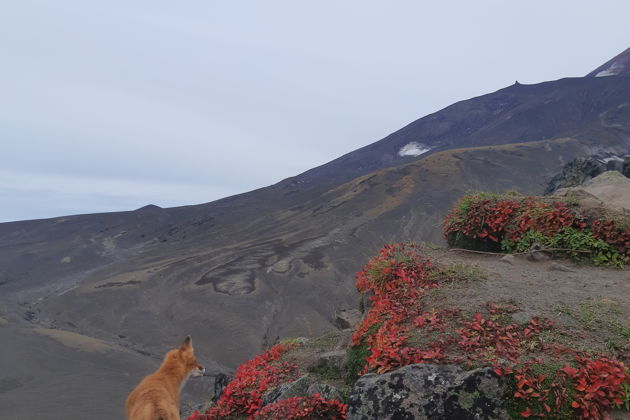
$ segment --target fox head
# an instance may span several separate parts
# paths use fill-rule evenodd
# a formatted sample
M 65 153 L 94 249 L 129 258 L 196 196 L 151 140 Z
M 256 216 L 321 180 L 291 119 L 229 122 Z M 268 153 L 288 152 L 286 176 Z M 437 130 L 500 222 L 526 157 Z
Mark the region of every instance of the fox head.
M 189 336 L 187 336 L 179 348 L 175 350 L 175 355 L 180 361 L 183 365 L 186 373 L 192 376 L 201 376 L 205 373 L 205 368 L 197 362 L 192 344 L 192 338 Z

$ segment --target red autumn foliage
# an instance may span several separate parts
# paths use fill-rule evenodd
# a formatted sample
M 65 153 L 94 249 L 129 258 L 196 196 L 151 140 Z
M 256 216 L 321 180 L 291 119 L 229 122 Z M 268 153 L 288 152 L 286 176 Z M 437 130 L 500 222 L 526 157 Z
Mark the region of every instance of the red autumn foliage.
M 527 198 L 522 204 L 521 212 L 516 221 L 516 228 L 512 234 L 508 239 L 518 241 L 528 230 L 534 230 L 539 232 L 546 236 L 551 236 L 559 232 L 564 228 L 571 227 L 582 230 L 586 227 L 586 223 L 580 217 L 567 207 L 565 203 L 557 201 L 549 203 L 531 198 Z
M 509 370 L 515 381 L 515 389 L 514 398 L 524 401 L 527 405 L 525 410 L 520 413 L 522 417 L 527 418 L 531 416 L 542 417 L 546 417 L 551 413 L 556 413 L 562 410 L 569 397 L 569 393 L 563 377 L 557 374 L 550 378 L 546 374 L 534 372 L 534 366 L 543 364 L 541 359 L 533 359 L 526 362 L 523 366 L 514 368 Z
M 455 330 L 461 338 L 458 344 L 468 355 L 472 359 L 481 359 L 491 357 L 498 357 L 513 361 L 517 360 L 520 355 L 519 347 L 521 339 L 521 334 L 517 326 L 512 324 L 503 326 L 496 322 L 486 319 L 477 313 L 471 322 L 464 322 L 464 328 Z M 493 348 L 493 355 L 487 355 L 487 348 Z
M 463 321 L 458 310 L 449 308 L 425 310 L 422 298 L 428 290 L 439 287 L 436 277 L 431 275 L 432 265 L 418 254 L 417 248 L 408 244 L 386 245 L 357 275 L 357 288 L 364 293 L 372 293 L 370 299 L 371 307 L 353 335 L 353 345 L 366 343 L 370 351 L 362 373 L 372 371 L 383 373 L 408 364 L 428 362 L 439 363 L 466 360 L 483 364 L 492 363 L 499 358 L 516 361 L 527 341 L 543 330 L 550 327 L 548 323 L 534 319 L 525 328 L 515 325 L 503 325 L 477 314 L 471 321 Z M 408 343 L 409 332 L 414 329 L 426 329 L 441 334 L 434 340 L 422 346 L 413 346 Z M 488 303 L 487 308 L 492 317 L 517 309 Z M 460 325 L 452 332 L 459 334 L 459 339 L 447 333 L 446 328 Z M 446 354 L 457 355 L 451 357 Z
M 436 283 L 428 278 L 428 271 L 431 266 L 430 262 L 417 253 L 415 245 L 403 244 L 387 245 L 381 249 L 376 257 L 372 258 L 356 276 L 356 285 L 358 290 L 363 293 L 373 294 L 370 298 L 371 308 L 353 335 L 353 344 L 358 345 L 365 339 L 372 340 L 374 334 L 370 335 L 368 332 L 377 328 L 377 330 L 383 329 L 382 323 L 386 320 L 392 320 L 388 325 L 400 325 L 405 321 L 418 314 L 416 305 L 420 297 L 426 289 L 436 287 Z
M 517 311 L 515 306 L 486 303 L 487 316 L 477 313 L 470 319 L 464 319 L 458 310 L 449 308 L 427 309 L 424 298 L 428 290 L 441 286 L 436 276 L 432 276 L 432 265 L 418 253 L 418 249 L 405 243 L 385 246 L 357 275 L 357 287 L 361 292 L 373 294 L 370 298 L 371 307 L 353 337 L 354 345 L 365 343 L 370 351 L 362 374 L 371 370 L 381 374 L 411 363 L 470 363 L 478 365 L 493 365 L 498 374 L 514 378 L 516 384 L 514 398 L 529 403 L 520 413 L 522 417 L 551 417 L 563 410 L 574 410 L 582 418 L 604 418 L 612 406 L 620 402 L 623 382 L 629 380 L 622 363 L 602 358 L 594 360 L 576 356 L 576 351 L 551 343 L 542 342 L 541 333 L 554 327 L 547 319 L 532 318 L 525 326 L 506 323 L 507 314 Z M 535 367 L 543 362 L 540 356 L 549 357 L 553 360 L 572 360 L 580 366 L 574 378 L 569 378 L 559 370 L 549 377 L 534 373 Z M 547 214 L 565 221 L 560 223 L 550 219 L 545 228 L 550 232 L 561 228 L 563 223 L 576 223 L 574 219 L 564 217 L 565 206 L 552 206 Z M 433 335 L 434 339 L 423 345 L 412 345 L 409 338 L 419 331 Z M 504 222 L 496 221 L 492 226 L 498 226 Z
M 333 400 L 325 400 L 318 393 L 310 397 L 294 397 L 285 399 L 275 403 L 270 404 L 264 407 L 253 416 L 253 420 L 274 420 L 279 419 L 296 420 L 300 419 L 309 420 L 325 419 L 334 420 L 346 419 L 347 406 L 339 401 Z
M 492 243 L 498 243 L 505 239 L 510 241 L 517 242 L 530 230 L 536 231 L 546 236 L 550 237 L 566 228 L 573 228 L 579 231 L 589 228 L 596 239 L 600 239 L 618 250 L 621 255 L 630 256 L 630 231 L 626 226 L 612 220 L 586 220 L 562 201 L 551 201 L 543 198 L 531 197 L 522 198 L 491 196 L 481 194 L 466 196 L 459 200 L 445 218 L 443 224 L 444 237 L 451 238 L 455 235 L 462 235 L 467 238 L 481 240 L 486 240 Z
M 625 394 L 623 387 L 624 383 L 630 383 L 630 379 L 625 372 L 625 365 L 621 362 L 603 357 L 593 358 L 587 355 L 576 355 L 571 362 L 576 367 L 572 367 L 568 363 L 563 367 L 548 373 L 536 373 L 536 368 L 542 366 L 543 362 L 539 359 L 530 360 L 522 366 L 509 369 L 499 370 L 499 374 L 509 374 L 513 375 L 516 385 L 515 399 L 522 401 L 526 404 L 525 410 L 519 413 L 523 417 L 552 417 L 555 412 L 566 411 L 570 407 L 577 419 L 610 419 L 609 411 L 616 405 L 620 405 Z
M 264 353 L 258 355 L 240 366 L 235 373 L 234 379 L 230 382 L 215 405 L 202 415 L 198 415 L 197 419 L 208 420 L 219 419 L 224 417 L 254 415 L 262 406 L 262 397 L 265 392 L 282 383 L 296 379 L 298 373 L 296 364 L 278 361 L 282 355 L 289 350 L 295 348 L 298 344 L 279 344 L 272 347 Z
M 576 392 L 571 403 L 572 407 L 576 409 L 584 419 L 608 418 L 606 413 L 616 405 L 620 405 L 625 395 L 623 384 L 630 383 L 630 379 L 625 372 L 625 367 L 622 362 L 601 357 L 593 359 L 587 355 L 576 357 L 578 367 L 574 369 L 567 365 L 561 370 L 571 381 Z
M 619 223 L 612 220 L 597 220 L 592 223 L 591 228 L 593 235 L 596 239 L 600 239 L 617 249 L 621 255 L 630 256 L 630 230 L 622 228 Z
M 419 254 L 415 245 L 407 244 L 394 244 L 383 247 L 375 257 L 371 259 L 357 275 L 357 287 L 360 292 L 373 294 L 370 298 L 371 307 L 353 335 L 353 344 L 358 345 L 365 341 L 372 352 L 366 360 L 365 372 L 372 369 L 380 373 L 412 363 L 429 360 L 441 360 L 441 354 L 434 349 L 422 350 L 405 346 L 407 324 L 421 314 L 420 297 L 429 289 L 437 287 L 437 282 L 429 277 L 430 262 Z

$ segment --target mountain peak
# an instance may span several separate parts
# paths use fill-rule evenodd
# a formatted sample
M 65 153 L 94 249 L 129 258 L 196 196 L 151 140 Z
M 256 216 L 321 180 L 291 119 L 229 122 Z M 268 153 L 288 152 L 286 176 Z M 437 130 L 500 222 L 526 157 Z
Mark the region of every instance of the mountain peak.
M 626 75 L 630 74 L 630 47 L 607 62 L 590 73 L 585 76 L 587 77 L 600 77 L 607 76 Z

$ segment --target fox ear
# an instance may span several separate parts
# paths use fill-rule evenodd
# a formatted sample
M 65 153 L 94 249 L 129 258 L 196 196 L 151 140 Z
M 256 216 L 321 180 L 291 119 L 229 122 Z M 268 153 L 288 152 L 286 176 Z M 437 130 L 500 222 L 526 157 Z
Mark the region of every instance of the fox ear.
M 192 348 L 192 339 L 190 335 L 188 335 L 183 342 L 180 347 L 181 350 Z

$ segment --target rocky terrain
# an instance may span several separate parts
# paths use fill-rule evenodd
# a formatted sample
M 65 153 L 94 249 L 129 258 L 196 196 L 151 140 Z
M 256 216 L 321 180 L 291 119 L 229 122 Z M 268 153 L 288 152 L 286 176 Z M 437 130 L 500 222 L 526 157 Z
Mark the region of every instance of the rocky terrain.
M 285 336 L 317 336 L 336 328 L 335 312 L 355 308 L 358 297 L 352 278 L 368 257 L 385 243 L 410 240 L 441 242 L 440 223 L 447 211 L 460 196 L 472 189 L 499 192 L 515 189 L 526 194 L 541 194 L 566 163 L 583 156 L 624 156 L 630 147 L 630 76 L 622 74 L 605 77 L 571 78 L 531 85 L 514 85 L 487 95 L 462 101 L 414 122 L 383 139 L 322 166 L 269 187 L 205 204 L 167 209 L 149 205 L 135 211 L 77 216 L 0 224 L 0 359 L 6 368 L 0 374 L 0 418 L 40 417 L 70 418 L 80 404 L 86 418 L 108 419 L 121 417 L 124 398 L 142 376 L 154 369 L 164 352 L 188 333 L 194 335 L 197 354 L 212 374 L 231 372 L 238 364 Z M 188 398 L 207 394 L 213 387 L 213 376 L 187 387 Z
M 558 191 L 552 201 L 543 198 L 479 194 L 460 199 L 447 218 L 443 229 L 447 234 L 453 226 L 472 238 L 499 242 L 492 235 L 515 239 L 521 229 L 551 238 L 565 236 L 603 238 L 600 245 L 593 240 L 564 245 L 567 249 L 546 249 L 538 245 L 518 254 L 483 252 L 472 249 L 452 249 L 429 245 L 399 244 L 387 245 L 369 260 L 356 277 L 356 287 L 364 296 L 356 310 L 340 314 L 343 330 L 314 339 L 300 338 L 287 339 L 239 367 L 232 382 L 226 383 L 216 403 L 204 403 L 188 420 L 211 420 L 223 418 L 247 418 L 416 419 L 499 419 L 540 417 L 551 418 L 624 419 L 629 417 L 628 407 L 630 382 L 626 367 L 630 359 L 630 279 L 627 269 L 598 267 L 591 263 L 614 265 L 613 253 L 626 262 L 630 261 L 630 181 L 617 172 L 605 172 L 583 186 Z M 516 217 L 517 224 L 496 224 L 495 209 L 504 217 Z M 612 243 L 606 260 L 598 260 L 593 253 Z M 606 225 L 610 219 L 617 225 L 604 236 L 595 226 Z M 454 220 L 462 216 L 474 222 L 472 231 L 465 220 Z M 477 222 L 476 215 L 485 211 L 485 221 Z M 464 244 L 476 245 L 471 239 Z

